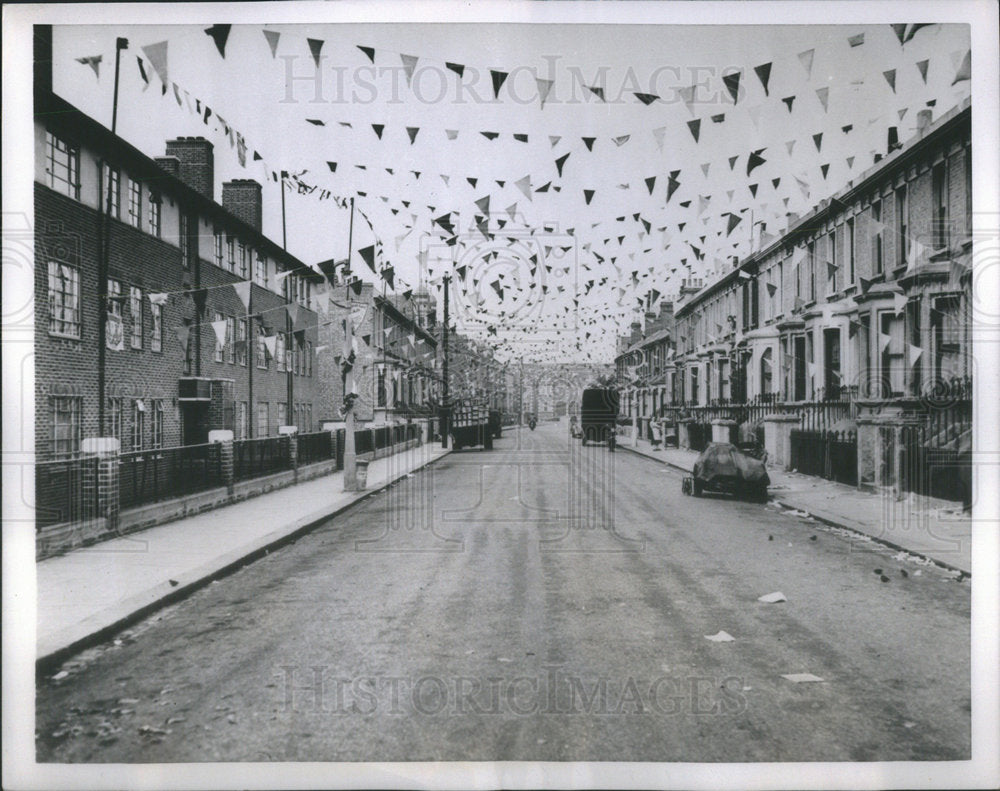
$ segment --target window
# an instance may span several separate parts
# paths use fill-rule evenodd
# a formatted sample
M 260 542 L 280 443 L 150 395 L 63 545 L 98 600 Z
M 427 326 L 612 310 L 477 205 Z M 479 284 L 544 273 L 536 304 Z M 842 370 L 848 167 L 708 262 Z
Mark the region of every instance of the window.
M 132 421 L 132 451 L 138 451 L 143 449 L 145 419 L 145 405 L 142 399 L 137 399 L 133 401 Z
M 307 341 L 305 345 L 305 376 L 311 377 L 313 373 L 313 346 L 311 341 Z
M 910 243 L 908 234 L 909 228 L 909 215 L 908 192 L 905 184 L 896 189 L 895 194 L 896 230 L 896 267 L 905 266 L 907 255 L 907 249 Z
M 82 399 L 78 397 L 53 397 L 52 402 L 52 452 L 59 457 L 79 453 L 82 436 Z
M 152 325 L 151 348 L 152 352 L 162 352 L 162 306 L 158 304 L 151 304 L 150 308 Z
M 908 352 L 906 360 L 909 367 L 908 376 L 908 392 L 912 395 L 920 395 L 922 382 L 922 355 L 917 352 L 910 354 L 909 349 L 919 350 L 922 346 L 921 315 L 921 302 L 919 297 L 914 297 L 907 302 L 905 315 L 906 319 L 906 330 L 908 338 Z
M 241 241 L 239 244 L 239 276 L 244 279 L 249 279 L 249 264 L 250 252 L 245 244 Z
M 842 384 L 841 371 L 840 329 L 833 328 L 823 330 L 824 348 L 824 397 L 828 399 L 839 399 Z
M 257 355 L 257 367 L 260 369 L 267 369 L 267 348 L 265 342 L 265 338 L 262 332 L 258 330 Z
M 218 363 L 223 362 L 223 358 L 225 343 L 225 335 L 222 341 L 219 340 L 217 333 L 214 333 L 214 326 L 213 327 L 213 334 L 215 334 L 216 343 L 215 344 L 214 361 Z M 225 322 L 226 320 L 222 314 L 216 311 L 214 314 L 213 325 L 217 322 Z
M 902 396 L 905 382 L 904 322 L 891 311 L 886 311 L 879 314 L 880 324 L 880 337 L 879 346 L 881 350 L 880 396 Z
M 767 347 L 760 356 L 760 381 L 759 390 L 760 394 L 765 395 L 772 392 L 773 386 L 772 353 L 771 347 Z
M 263 403 L 258 403 L 257 426 L 257 437 L 265 437 L 269 435 L 269 404 L 265 402 Z
M 379 368 L 377 382 L 377 406 L 381 407 L 385 407 L 387 398 L 386 389 L 386 372 L 384 368 Z
M 263 287 L 268 288 L 268 275 L 266 257 L 258 251 L 256 255 L 256 263 L 254 273 L 254 282 Z
M 806 400 L 807 394 L 806 362 L 807 360 L 806 339 L 806 335 L 798 335 L 793 338 L 793 400 L 798 401 Z
M 110 427 L 110 435 L 121 442 L 122 438 L 122 399 L 118 397 L 110 397 L 107 405 Z
M 189 216 L 182 211 L 179 216 L 179 243 L 182 267 L 189 268 L 190 264 L 190 257 L 191 249 L 189 235 Z
M 161 200 L 159 196 L 151 193 L 149 199 L 149 208 L 148 217 L 149 233 L 154 236 L 159 237 L 161 233 Z
M 223 234 L 217 227 L 214 232 L 214 258 L 216 266 L 223 268 Z
M 240 401 L 238 407 L 238 432 L 237 439 L 248 439 L 248 403 L 245 401 Z
M 226 334 L 225 338 L 226 352 L 226 361 L 230 364 L 234 364 L 235 360 L 234 339 L 235 318 L 231 316 L 226 316 Z
M 141 349 L 143 344 L 143 315 L 142 290 L 132 285 L 129 290 L 130 294 L 130 309 L 132 324 L 132 330 L 130 340 L 130 345 L 132 349 Z
M 151 429 L 151 448 L 156 449 L 162 448 L 163 444 L 163 428 L 164 412 L 163 401 L 158 399 L 152 402 Z
M 75 267 L 55 262 L 48 262 L 48 271 L 49 333 L 57 335 L 76 338 L 80 338 L 80 291 L 79 272 Z
M 236 244 L 235 239 L 231 236 L 227 235 L 226 240 L 226 269 L 231 272 L 236 273 Z
M 846 224 L 847 230 L 847 250 L 846 250 L 848 269 L 848 285 L 853 285 L 855 281 L 855 221 L 853 217 L 848 219 Z
M 141 228 L 142 210 L 142 184 L 134 179 L 129 179 L 129 213 L 128 217 L 130 225 L 136 228 Z
M 948 248 L 950 243 L 949 232 L 950 212 L 948 194 L 948 162 L 945 160 L 933 167 L 932 175 L 933 225 L 932 229 L 933 239 L 933 248 L 938 249 Z
M 698 402 L 698 366 L 694 365 L 691 369 L 690 384 L 690 403 L 697 404 Z
M 858 316 L 857 343 L 857 357 L 861 369 L 858 380 L 862 397 L 866 398 L 875 395 L 872 390 L 872 384 L 873 378 L 872 371 L 871 336 L 871 313 L 863 313 Z
M 190 332 L 192 323 L 191 319 L 183 318 L 183 325 L 187 331 L 187 342 L 183 344 L 184 348 L 184 363 L 183 367 L 185 375 L 192 375 L 192 348 L 193 344 Z
M 46 161 L 47 185 L 54 190 L 68 197 L 79 199 L 79 149 L 50 133 L 46 131 Z
M 882 223 L 882 200 L 877 200 L 872 203 L 872 209 L 871 213 L 873 225 L 872 236 L 872 258 L 873 270 L 875 275 L 881 275 L 884 271 L 884 227 Z
M 816 245 L 814 241 L 808 242 L 807 251 L 808 272 L 809 294 L 809 301 L 815 301 L 816 297 L 816 266 L 817 262 L 816 255 Z
M 286 369 L 286 360 L 285 349 L 286 345 L 285 340 L 285 335 L 282 333 L 278 333 L 275 337 L 276 341 L 275 350 L 276 370 L 283 373 Z
M 286 415 L 286 402 L 278 402 L 276 405 L 276 418 L 278 427 L 288 425 Z
M 108 311 L 110 315 L 116 316 L 120 319 L 122 315 L 122 286 L 119 280 L 108 279 Z
M 108 163 L 104 163 L 102 170 L 102 178 L 103 192 L 101 196 L 100 212 L 109 212 L 109 217 L 120 218 L 120 174 L 118 170 L 111 167 Z
M 962 340 L 963 326 L 960 297 L 954 295 L 935 298 L 931 313 L 931 327 L 934 346 L 934 377 L 937 382 L 949 382 L 954 378 L 962 375 Z
M 837 231 L 835 228 L 828 236 L 828 258 L 829 264 L 827 268 L 828 280 L 828 294 L 835 294 L 839 288 L 839 265 L 837 245 Z
M 247 333 L 248 327 L 246 319 L 240 318 L 238 321 L 238 347 L 236 351 L 237 360 L 240 366 L 246 367 L 247 363 Z

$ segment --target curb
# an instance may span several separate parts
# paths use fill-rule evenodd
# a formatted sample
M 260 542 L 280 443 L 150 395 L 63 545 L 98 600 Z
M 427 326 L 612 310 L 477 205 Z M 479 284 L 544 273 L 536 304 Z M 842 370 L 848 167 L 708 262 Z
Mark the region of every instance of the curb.
M 832 527 L 844 530 L 892 549 L 904 552 L 915 557 L 919 557 L 947 570 L 960 573 L 966 578 L 971 578 L 971 572 L 918 551 L 913 550 L 884 538 L 880 538 L 826 516 L 818 514 L 800 504 L 795 504 L 783 499 L 772 496 L 771 501 L 785 508 L 802 512 L 817 521 Z M 636 449 L 625 445 L 619 445 L 624 448 L 639 456 L 655 461 L 690 475 L 692 470 L 669 461 L 655 458 Z
M 178 581 L 176 586 L 163 583 L 122 603 L 130 609 L 128 613 L 85 634 L 72 637 L 64 644 L 35 658 L 36 679 L 80 651 L 105 641 L 114 634 L 160 609 L 183 599 L 205 586 L 236 571 L 310 532 L 323 523 L 341 514 L 410 474 L 429 467 L 453 452 L 450 448 L 443 453 L 417 466 L 388 478 L 377 486 L 358 493 L 351 499 L 332 508 L 321 509 L 265 536 L 256 545 L 250 544 L 218 557 Z M 75 632 L 87 628 L 85 621 L 71 629 Z

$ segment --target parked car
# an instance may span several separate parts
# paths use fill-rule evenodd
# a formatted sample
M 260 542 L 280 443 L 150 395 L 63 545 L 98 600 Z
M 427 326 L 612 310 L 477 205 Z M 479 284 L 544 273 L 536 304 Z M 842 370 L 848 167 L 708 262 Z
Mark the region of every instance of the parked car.
M 731 443 L 710 443 L 699 456 L 694 465 L 692 476 L 685 478 L 682 484 L 682 492 L 698 497 L 706 491 L 726 493 L 759 502 L 767 502 L 767 488 L 770 481 L 763 461 L 744 452 Z

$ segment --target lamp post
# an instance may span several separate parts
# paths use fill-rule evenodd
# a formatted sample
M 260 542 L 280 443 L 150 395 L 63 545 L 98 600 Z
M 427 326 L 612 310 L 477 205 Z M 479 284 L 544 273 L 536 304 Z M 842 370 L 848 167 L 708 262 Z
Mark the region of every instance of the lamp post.
M 343 385 L 345 416 L 345 439 L 343 481 L 344 491 L 357 491 L 357 464 L 356 455 L 354 401 L 356 396 L 353 367 L 353 362 L 349 360 L 353 352 L 354 329 L 349 307 L 344 326 L 345 332 L 343 350 Z M 350 307 L 350 286 L 347 280 L 349 274 L 353 240 L 354 197 L 350 201 L 349 244 L 348 257 L 344 263 L 345 287 L 345 301 Z M 337 264 L 333 266 L 335 273 Z

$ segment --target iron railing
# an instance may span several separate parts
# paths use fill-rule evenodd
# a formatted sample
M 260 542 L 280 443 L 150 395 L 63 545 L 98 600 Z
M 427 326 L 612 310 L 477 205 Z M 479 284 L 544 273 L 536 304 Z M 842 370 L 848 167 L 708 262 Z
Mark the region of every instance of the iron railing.
M 187 495 L 224 485 L 221 463 L 221 446 L 217 444 L 201 444 L 130 452 L 119 455 L 119 502 L 122 509 Z
M 300 465 L 327 461 L 335 457 L 336 453 L 333 434 L 329 431 L 320 431 L 320 432 L 301 434 L 297 436 L 298 461 Z
M 234 457 L 234 481 L 242 481 L 290 469 L 292 466 L 289 451 L 289 442 L 285 436 L 241 440 L 233 443 Z
M 35 463 L 35 500 L 36 530 L 47 526 L 69 522 L 80 522 L 96 516 L 96 504 L 93 498 L 93 488 L 87 496 L 84 480 L 96 481 L 97 457 L 89 456 Z
M 791 467 L 799 473 L 816 476 L 853 486 L 857 486 L 857 434 L 855 430 L 834 431 L 828 430 L 791 429 Z

